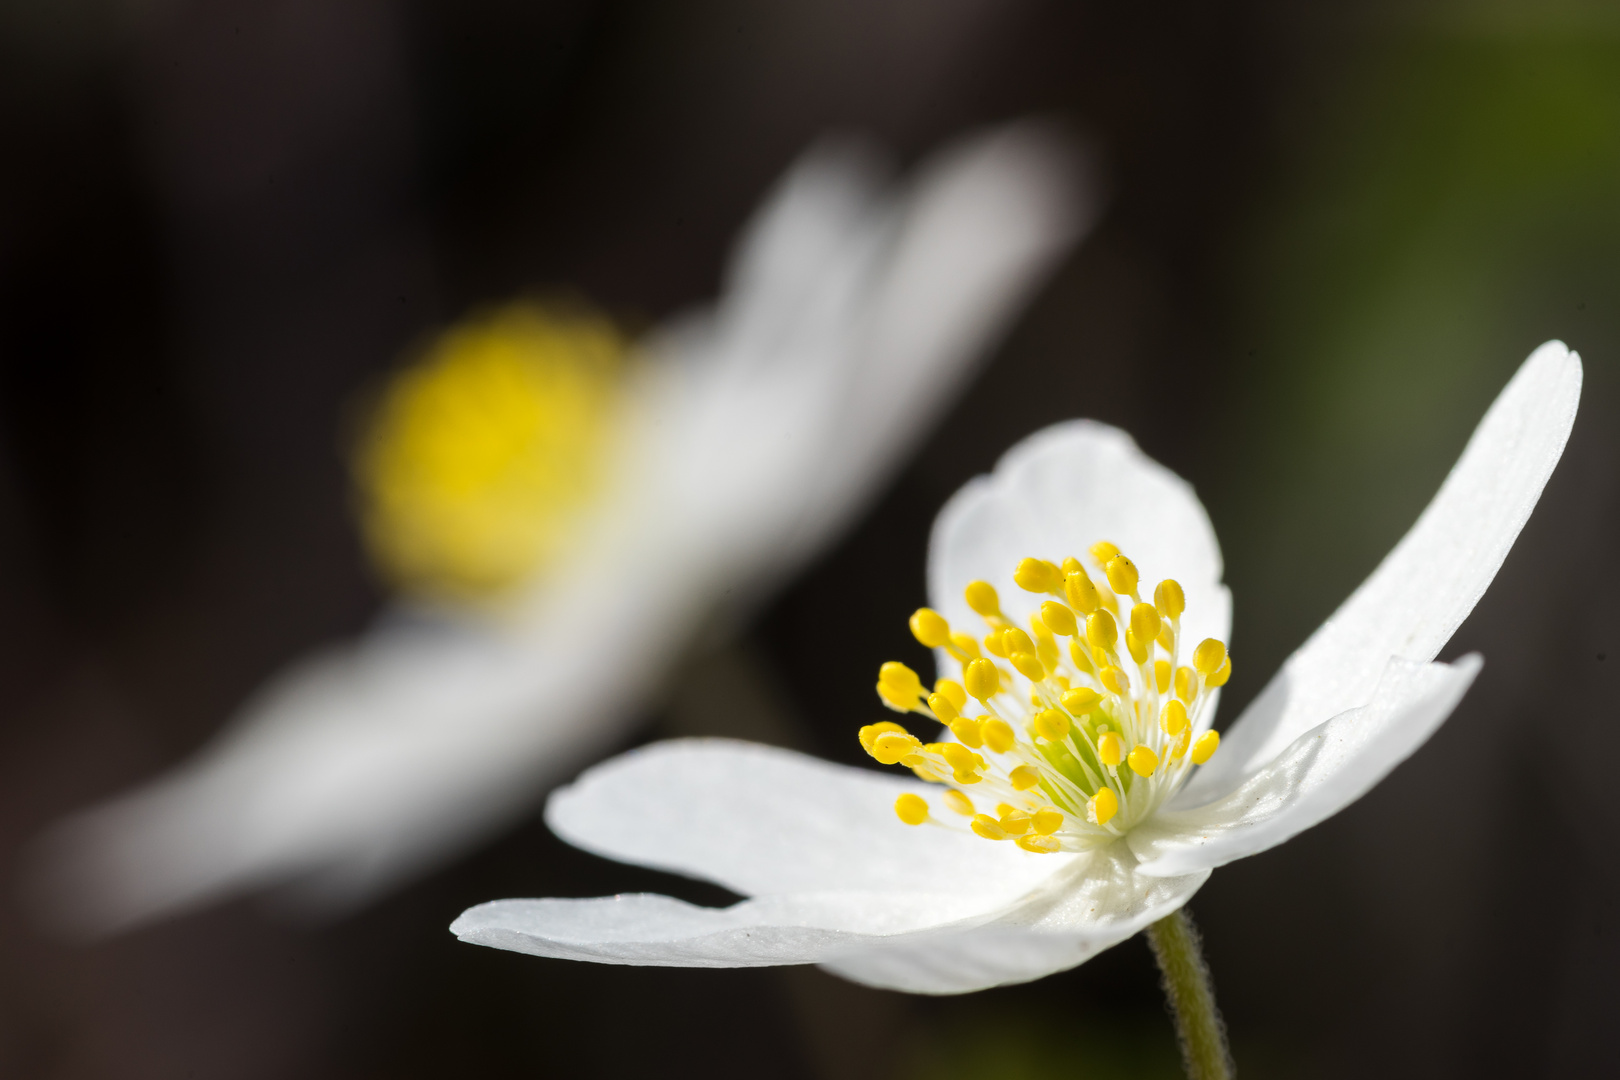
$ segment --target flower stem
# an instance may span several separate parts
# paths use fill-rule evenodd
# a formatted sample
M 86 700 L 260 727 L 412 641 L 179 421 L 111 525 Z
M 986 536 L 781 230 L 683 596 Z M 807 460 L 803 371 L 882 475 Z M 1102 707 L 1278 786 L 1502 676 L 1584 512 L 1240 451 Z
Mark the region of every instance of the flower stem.
M 1189 1080 L 1230 1080 L 1234 1071 L 1226 1041 L 1224 1026 L 1216 1007 L 1211 979 L 1201 951 L 1199 936 L 1188 914 L 1182 908 L 1148 927 L 1148 938 L 1162 974 L 1164 989 L 1174 1017 Z

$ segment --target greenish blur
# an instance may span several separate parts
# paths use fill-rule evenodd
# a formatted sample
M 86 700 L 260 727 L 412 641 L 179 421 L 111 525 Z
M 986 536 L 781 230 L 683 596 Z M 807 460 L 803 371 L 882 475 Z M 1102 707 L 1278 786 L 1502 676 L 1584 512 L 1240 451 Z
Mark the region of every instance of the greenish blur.
M 1168 1018 L 1094 1015 L 1078 1019 L 1058 1007 L 1019 1008 L 1007 1002 L 989 1007 L 971 998 L 948 1003 L 925 1035 L 916 1039 L 898 1074 L 904 1080 L 1138 1080 L 1174 1080 L 1182 1075 L 1179 1054 Z
M 1427 502 L 1484 409 L 1519 363 L 1540 342 L 1556 336 L 1583 354 L 1589 385 L 1610 378 L 1620 329 L 1620 26 L 1613 8 L 1514 9 L 1478 5 L 1420 18 L 1418 6 L 1381 22 L 1324 68 L 1280 119 L 1274 189 L 1257 192 L 1254 211 L 1232 238 L 1233 377 L 1211 442 L 1227 456 L 1213 499 L 1236 593 L 1237 691 L 1243 698 L 1371 569 Z

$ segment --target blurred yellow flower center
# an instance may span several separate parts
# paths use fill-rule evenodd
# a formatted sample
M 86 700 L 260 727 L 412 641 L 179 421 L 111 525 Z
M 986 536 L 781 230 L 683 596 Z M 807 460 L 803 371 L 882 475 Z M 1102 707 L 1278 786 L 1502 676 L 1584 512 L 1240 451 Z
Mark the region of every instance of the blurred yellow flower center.
M 355 470 L 363 501 L 363 527 L 369 551 L 379 567 L 401 590 L 450 600 L 485 600 L 532 578 L 562 548 L 584 508 L 603 483 L 626 351 L 624 340 L 608 320 L 587 311 L 519 302 L 466 320 L 444 332 L 418 361 L 397 375 L 385 389 L 356 455 Z
M 1010 840 L 1033 854 L 1086 850 L 1111 841 L 1154 813 L 1219 746 L 1219 734 L 1202 724 L 1215 689 L 1227 683 L 1233 665 L 1223 642 L 1206 638 L 1185 655 L 1180 634 L 1185 595 L 1176 580 L 1160 581 L 1149 603 L 1140 596 L 1136 565 L 1112 543 L 1099 542 L 1089 550 L 1105 584 L 1101 589 L 1077 558 L 1060 565 L 1032 557 L 1020 562 L 1013 577 L 1023 591 L 1049 595 L 1024 629 L 1003 615 L 996 588 L 983 580 L 967 584 L 965 600 L 990 630 L 982 639 L 952 628 L 942 615 L 924 607 L 910 617 L 911 632 L 924 647 L 944 650 L 961 665 L 961 681 L 942 678 L 928 691 L 914 671 L 897 661 L 882 665 L 876 690 L 885 705 L 896 712 L 921 714 L 948 727 L 949 740 L 925 744 L 897 723 L 887 721 L 860 728 L 861 745 L 881 763 L 908 765 L 921 779 L 946 786 L 938 802 L 952 814 L 937 818 L 927 798 L 910 792 L 896 801 L 896 814 L 909 825 L 930 823 L 965 830 L 992 841 Z

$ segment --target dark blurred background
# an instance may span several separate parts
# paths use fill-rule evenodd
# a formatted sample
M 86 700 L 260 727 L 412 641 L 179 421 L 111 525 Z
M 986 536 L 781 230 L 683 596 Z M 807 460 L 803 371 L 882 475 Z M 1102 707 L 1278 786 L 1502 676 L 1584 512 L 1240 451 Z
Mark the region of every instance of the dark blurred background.
M 417 339 L 473 306 L 537 286 L 573 288 L 636 323 L 712 296 L 729 239 L 761 192 L 806 142 L 829 127 L 871 130 L 911 159 L 964 128 L 1032 112 L 1059 117 L 1102 149 L 1114 194 L 1105 216 L 882 503 L 729 645 L 691 663 L 635 738 L 715 730 L 777 741 L 857 764 L 854 728 L 878 715 L 871 674 L 884 658 L 925 663 L 904 618 L 922 599 L 924 537 L 940 502 L 1021 435 L 1068 415 L 1108 419 L 1197 486 L 1221 534 L 1237 608 L 1227 721 L 1413 521 L 1510 371 L 1543 339 L 1561 337 L 1586 358 L 1586 394 L 1568 453 L 1500 578 L 1446 654 L 1482 649 L 1486 671 L 1449 725 L 1374 794 L 1286 847 L 1220 870 L 1195 901 L 1242 1076 L 1564 1076 L 1620 1073 L 1620 801 L 1613 797 L 1620 634 L 1620 8 L 1580 3 L 1109 4 L 1042 0 L 603 2 L 473 0 L 6 0 L 0 27 L 0 1074 L 30 1078 L 621 1077 L 1169 1077 L 1179 1068 L 1149 954 L 1138 940 L 1045 982 L 957 999 L 908 998 L 847 985 L 816 970 L 688 971 L 567 965 L 457 944 L 444 928 L 465 906 L 491 898 L 654 889 L 721 903 L 722 891 L 603 861 L 565 847 L 534 817 L 450 868 L 347 920 L 309 925 L 262 901 L 237 903 L 87 947 L 37 931 L 15 898 L 19 850 L 49 821 L 180 761 L 265 677 L 312 646 L 356 632 L 384 600 L 355 536 L 342 436 L 352 404 Z

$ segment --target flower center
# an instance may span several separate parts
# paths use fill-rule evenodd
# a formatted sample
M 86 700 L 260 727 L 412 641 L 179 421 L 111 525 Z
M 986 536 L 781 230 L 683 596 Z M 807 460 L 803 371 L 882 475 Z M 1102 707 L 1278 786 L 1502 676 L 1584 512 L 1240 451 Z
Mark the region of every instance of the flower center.
M 913 670 L 896 661 L 883 664 L 876 690 L 889 709 L 933 718 L 949 727 L 951 740 L 925 744 L 894 721 L 868 725 L 858 733 L 863 747 L 881 763 L 906 765 L 924 780 L 947 786 L 938 801 L 957 817 L 936 818 L 927 798 L 910 793 L 899 796 L 894 809 L 904 823 L 964 827 L 990 841 L 1012 840 L 1033 853 L 1086 850 L 1115 839 L 1155 812 L 1218 747 L 1219 734 L 1211 729 L 1196 737 L 1215 691 L 1230 678 L 1231 660 L 1223 643 L 1211 637 L 1184 654 L 1179 630 L 1186 599 L 1179 583 L 1166 579 L 1155 588 L 1151 604 L 1140 597 L 1138 568 L 1114 544 L 1100 541 L 1089 549 L 1107 586 L 1100 589 L 1077 559 L 1066 558 L 1061 566 L 1034 557 L 1022 560 L 1014 579 L 1027 592 L 1049 595 L 1023 629 L 1003 614 L 995 587 L 978 580 L 966 586 L 966 601 L 990 629 L 982 640 L 954 629 L 934 609 L 920 608 L 910 618 L 911 631 L 923 646 L 944 650 L 962 666 L 961 681 L 941 678 L 929 693 Z
M 527 579 L 555 554 L 602 480 L 604 452 L 623 372 L 624 340 L 607 320 L 589 312 L 518 302 L 450 328 L 427 352 L 386 387 L 356 453 L 355 472 L 362 496 L 365 539 L 375 563 L 404 591 L 463 601 L 485 599 Z

